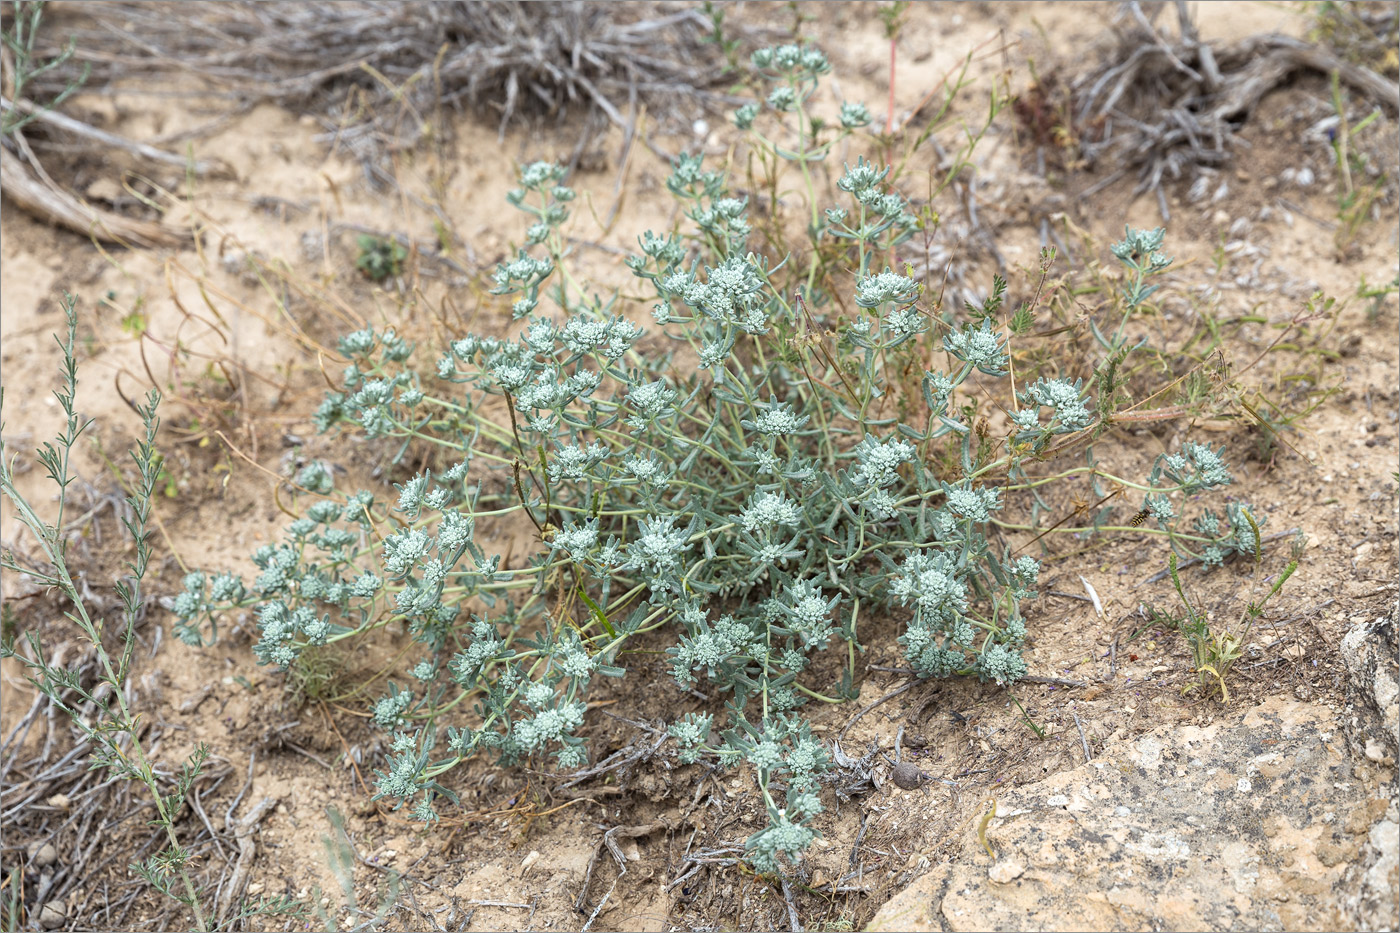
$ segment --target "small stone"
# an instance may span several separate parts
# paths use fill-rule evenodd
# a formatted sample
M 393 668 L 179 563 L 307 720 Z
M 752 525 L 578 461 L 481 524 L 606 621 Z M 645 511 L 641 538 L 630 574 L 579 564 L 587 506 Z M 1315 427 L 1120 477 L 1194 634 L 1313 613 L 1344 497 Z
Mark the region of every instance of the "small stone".
M 42 868 L 52 866 L 57 860 L 58 854 L 56 848 L 50 843 L 46 842 L 37 846 L 32 853 L 33 862 L 37 866 Z
M 67 794 L 59 793 L 48 797 L 47 804 L 52 807 L 62 810 L 69 810 L 71 803 L 70 799 Z
M 998 862 L 989 869 L 988 876 L 991 881 L 998 884 L 1006 884 L 1020 877 L 1026 870 L 1025 865 L 1015 859 L 1007 859 Z
M 918 789 L 933 779 L 910 762 L 902 762 L 894 766 L 892 773 L 892 778 L 895 784 L 903 789 L 910 790 Z
M 106 201 L 115 203 L 124 193 L 121 187 L 114 179 L 104 176 L 96 180 L 85 189 L 84 194 L 88 199 Z
M 45 903 L 39 913 L 39 922 L 41 927 L 46 930 L 53 930 L 62 927 L 67 921 L 66 903 L 61 899 Z
M 264 883 L 259 881 L 249 884 L 247 888 L 247 894 L 251 896 L 255 896 L 261 893 L 265 888 Z

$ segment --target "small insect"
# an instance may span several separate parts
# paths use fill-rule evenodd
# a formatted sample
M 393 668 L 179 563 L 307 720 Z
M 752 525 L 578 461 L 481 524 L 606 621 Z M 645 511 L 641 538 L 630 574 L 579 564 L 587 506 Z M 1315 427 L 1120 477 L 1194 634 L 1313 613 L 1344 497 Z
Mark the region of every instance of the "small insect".
M 1146 521 L 1150 514 L 1149 510 L 1145 508 L 1137 513 L 1130 521 L 1130 525 L 1133 527 L 1141 527 Z

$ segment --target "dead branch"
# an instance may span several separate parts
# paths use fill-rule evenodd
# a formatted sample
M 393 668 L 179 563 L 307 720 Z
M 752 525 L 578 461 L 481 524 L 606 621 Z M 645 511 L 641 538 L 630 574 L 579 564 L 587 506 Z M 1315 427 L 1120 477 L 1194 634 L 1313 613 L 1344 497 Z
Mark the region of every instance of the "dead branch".
M 38 107 L 26 100 L 12 101 L 0 95 L 0 112 L 16 111 L 33 117 L 36 122 L 44 123 L 105 146 L 123 150 L 155 162 L 191 170 L 197 174 L 219 174 L 227 176 L 233 176 L 232 169 L 219 159 L 190 161 L 184 157 L 98 129 L 73 118 L 49 109 Z
M 9 203 L 41 219 L 84 235 L 94 237 L 105 242 L 149 248 L 167 248 L 179 245 L 189 235 L 184 230 L 165 224 L 128 218 L 92 207 L 59 186 L 42 182 L 30 167 L 7 149 L 0 147 L 0 191 Z

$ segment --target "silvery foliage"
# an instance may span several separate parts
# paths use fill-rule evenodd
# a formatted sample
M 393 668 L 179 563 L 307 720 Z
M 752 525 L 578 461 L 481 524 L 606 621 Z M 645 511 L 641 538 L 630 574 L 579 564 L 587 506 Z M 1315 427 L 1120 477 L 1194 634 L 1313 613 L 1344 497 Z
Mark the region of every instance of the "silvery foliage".
M 391 331 L 361 330 L 340 340 L 344 384 L 315 413 L 318 430 L 342 428 L 397 443 L 429 438 L 453 466 L 409 477 L 393 494 L 334 491 L 332 470 L 314 463 L 293 480 L 312 500 L 282 543 L 258 548 L 251 590 L 232 574 L 192 575 L 175 605 L 181 636 L 198 642 L 200 622 L 234 606 L 257 606 L 259 659 L 286 668 L 303 652 L 402 620 L 419 649 L 369 712 L 393 740 L 377 789 L 427 821 L 452 793 L 438 778 L 481 751 L 506 764 L 550 752 L 562 770 L 583 765 L 585 696 L 594 676 L 623 676 L 621 650 L 640 634 L 662 628 L 674 634 L 668 660 L 676 683 L 726 700 L 723 712 L 687 713 L 670 727 L 682 760 L 753 765 L 771 821 L 747 843 L 750 862 L 765 872 L 798 858 L 816 834 L 818 782 L 830 759 L 799 711 L 814 696 L 852 697 L 861 613 L 901 611 L 909 621 L 900 641 L 913 668 L 922 676 L 970 675 L 1007 685 L 1025 675 L 1023 602 L 1036 597 L 1039 562 L 996 549 L 986 534 L 1006 499 L 977 458 L 977 436 L 951 399 L 976 371 L 988 382 L 1009 376 L 1008 334 L 990 322 L 940 325 L 948 368 L 922 374 L 923 409 L 912 425 L 880 414 L 897 372 L 895 350 L 931 330 L 920 283 L 878 263 L 919 226 L 905 199 L 887 186 L 889 172 L 859 159 L 836 183 L 849 202 L 826 210 L 814 236 L 850 249 L 854 314 L 797 305 L 780 269 L 749 249 L 748 203 L 730 193 L 726 176 L 683 154 L 665 183 L 689 219 L 683 230 L 642 233 L 628 267 L 650 294 L 650 329 L 557 273 L 568 257 L 561 229 L 574 195 L 556 164 L 528 164 L 508 201 L 530 216 L 525 248 L 499 266 L 493 281 L 521 323 L 515 336 L 468 335 L 448 343 L 427 374 L 406 364 L 416 350 Z M 1090 428 L 1094 408 L 1079 383 L 1044 377 L 1022 389 L 1011 409 L 1011 452 L 995 475 L 1012 476 L 1057 438 Z M 766 98 L 773 120 L 801 117 L 827 60 L 816 50 L 785 46 L 755 54 L 755 64 L 783 93 Z M 1158 463 L 1148 504 L 1163 528 L 1177 519 L 1164 492 L 1204 490 L 1230 482 L 1219 452 L 1191 445 Z M 508 569 L 483 549 L 477 525 L 501 519 L 540 529 L 538 553 Z M 1253 546 L 1241 508 L 1231 505 L 1229 536 L 1205 519 L 1218 558 Z M 843 662 L 840 682 L 810 676 L 813 656 L 831 650 Z M 951 481 L 930 471 L 931 454 L 950 449 L 963 474 Z M 805 158 L 823 157 L 837 136 L 820 143 L 811 135 Z M 843 124 L 866 123 L 864 108 L 846 106 Z M 762 108 L 742 107 L 736 122 L 752 127 Z M 787 786 L 781 805 L 771 794 L 775 781 Z

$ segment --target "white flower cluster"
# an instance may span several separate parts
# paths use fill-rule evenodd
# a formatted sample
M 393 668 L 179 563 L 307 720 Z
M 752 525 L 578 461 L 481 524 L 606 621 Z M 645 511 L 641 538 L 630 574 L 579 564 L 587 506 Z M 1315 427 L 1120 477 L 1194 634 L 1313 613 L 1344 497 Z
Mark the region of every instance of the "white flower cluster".
M 944 554 L 930 555 L 922 551 L 906 556 L 899 575 L 891 578 L 890 593 L 903 604 L 915 603 L 921 617 L 942 626 L 951 626 L 967 608 L 967 593 L 965 584 L 960 580 L 948 556 Z
M 990 320 L 984 319 L 979 329 L 967 324 L 962 330 L 953 332 L 945 336 L 943 342 L 946 351 L 988 375 L 999 376 L 1005 374 L 1009 361 L 1005 348 L 1005 339 L 1003 335 L 993 330 Z
M 776 530 L 780 526 L 794 526 L 799 523 L 801 514 L 798 504 L 788 499 L 782 492 L 759 491 L 754 494 L 741 512 L 739 518 L 741 526 L 749 533 L 767 532 Z
M 890 486 L 899 479 L 897 471 L 900 466 L 914 459 L 915 447 L 901 438 L 894 438 L 878 441 L 871 435 L 867 435 L 855 448 L 858 464 L 850 475 L 850 482 L 858 489 L 880 489 Z
M 610 361 L 621 359 L 643 333 L 640 327 L 620 317 L 604 320 L 575 316 L 567 320 L 560 334 L 560 341 L 571 353 L 580 355 L 597 352 Z
M 595 467 L 608 459 L 610 453 L 607 447 L 598 441 L 593 441 L 586 446 L 579 444 L 568 444 L 557 447 L 548 461 L 548 476 L 553 483 L 581 479 Z

